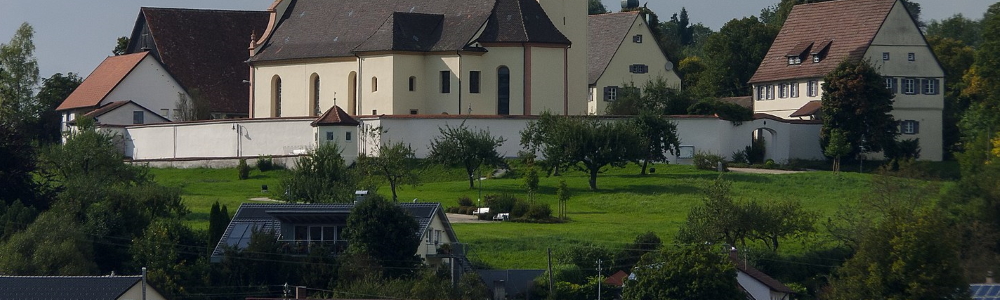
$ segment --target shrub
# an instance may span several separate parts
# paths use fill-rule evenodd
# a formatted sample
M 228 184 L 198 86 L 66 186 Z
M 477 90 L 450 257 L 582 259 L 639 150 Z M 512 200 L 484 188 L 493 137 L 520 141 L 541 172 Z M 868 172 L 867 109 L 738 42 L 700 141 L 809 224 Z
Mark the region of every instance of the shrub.
M 271 156 L 259 156 L 257 159 L 256 165 L 258 169 L 262 172 L 265 172 L 276 169 L 274 164 Z
M 510 194 L 492 194 L 484 197 L 484 200 L 487 207 L 490 207 L 491 212 L 498 213 L 502 213 L 504 212 L 511 213 L 514 208 L 516 203 L 518 199 L 514 196 Z
M 509 212 L 511 218 L 521 218 L 526 216 L 531 207 L 528 203 L 518 199 L 516 199 L 513 208 Z
M 534 220 L 541 220 L 550 218 L 552 211 L 549 205 L 545 204 L 538 203 L 531 205 L 527 213 L 526 218 Z
M 775 169 L 777 166 L 773 159 L 767 159 L 764 164 L 764 168 L 769 169 Z
M 239 163 L 237 167 L 239 179 L 241 180 L 245 180 L 249 178 L 250 171 L 250 167 L 248 166 L 245 158 L 239 158 Z
M 740 150 L 733 153 L 731 162 L 738 164 L 748 164 L 749 162 L 748 158 L 747 157 L 747 151 L 745 148 L 744 150 Z
M 458 198 L 458 205 L 461 206 L 475 206 L 475 205 L 469 196 L 462 196 Z
M 693 160 L 696 168 L 704 170 L 716 170 L 719 163 L 722 163 L 722 171 L 728 171 L 728 166 L 725 160 L 722 156 L 714 154 L 702 152 L 698 152 L 700 153 L 695 154 Z

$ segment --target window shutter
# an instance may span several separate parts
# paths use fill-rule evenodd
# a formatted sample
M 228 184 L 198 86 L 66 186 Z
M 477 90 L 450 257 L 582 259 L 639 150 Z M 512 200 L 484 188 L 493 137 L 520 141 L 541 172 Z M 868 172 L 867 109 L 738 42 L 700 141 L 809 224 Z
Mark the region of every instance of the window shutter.
M 605 88 L 604 86 L 604 101 L 609 101 L 610 99 L 611 88 L 610 86 L 606 86 Z
M 900 88 L 899 89 L 900 82 L 899 78 L 893 78 L 893 88 L 892 92 L 893 94 L 897 94 L 899 92 Z
M 935 83 L 935 90 L 933 91 L 933 95 L 938 95 L 943 87 L 941 83 L 941 79 L 932 79 Z
M 919 79 L 919 87 L 920 89 L 918 93 L 916 94 L 928 94 L 926 89 L 928 84 L 928 81 L 929 80 L 921 78 L 923 79 Z
M 920 122 L 916 121 L 912 121 L 913 125 L 913 134 L 918 134 L 919 132 L 919 126 Z

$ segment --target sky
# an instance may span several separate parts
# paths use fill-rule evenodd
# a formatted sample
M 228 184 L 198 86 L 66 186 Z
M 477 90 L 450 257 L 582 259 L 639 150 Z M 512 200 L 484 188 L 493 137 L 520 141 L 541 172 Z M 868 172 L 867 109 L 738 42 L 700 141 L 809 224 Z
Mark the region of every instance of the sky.
M 112 52 L 118 37 L 129 35 L 134 25 L 140 6 L 248 10 L 265 10 L 274 0 L 40 0 L 0 0 L 0 43 L 7 43 L 21 24 L 26 21 L 34 27 L 35 33 L 33 41 L 36 47 L 35 57 L 39 61 L 40 77 L 45 78 L 55 73 L 74 72 L 85 78 Z M 659 0 L 647 1 L 639 0 L 660 16 L 660 20 L 666 20 L 683 7 L 687 9 L 691 23 L 700 23 L 716 31 L 724 24 L 730 20 L 759 14 L 761 9 L 776 4 L 780 0 Z M 922 17 L 925 21 L 943 19 L 958 13 L 970 18 L 979 19 L 990 4 L 990 0 L 914 0 L 922 6 Z M 610 11 L 618 11 L 621 6 L 620 0 L 601 0 Z

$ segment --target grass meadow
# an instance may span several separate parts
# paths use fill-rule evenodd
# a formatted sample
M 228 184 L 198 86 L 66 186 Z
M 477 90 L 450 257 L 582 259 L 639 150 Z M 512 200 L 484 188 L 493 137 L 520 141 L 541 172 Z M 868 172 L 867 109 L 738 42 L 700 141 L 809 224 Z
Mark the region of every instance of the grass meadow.
M 541 173 L 540 188 L 534 200 L 556 207 L 556 185 L 564 179 L 573 194 L 567 205 L 569 221 L 564 223 L 543 224 L 503 222 L 453 224 L 460 241 L 470 245 L 469 258 L 497 268 L 543 268 L 546 264 L 546 250 L 551 247 L 555 251 L 570 245 L 594 245 L 617 249 L 632 241 L 639 234 L 652 230 L 667 243 L 671 243 L 679 228 L 685 221 L 688 210 L 702 201 L 702 189 L 719 176 L 717 172 L 697 170 L 691 166 L 657 165 L 655 174 L 640 176 L 638 167 L 632 165 L 623 169 L 610 169 L 598 178 L 598 191 L 589 191 L 586 174 L 570 170 L 559 176 L 547 177 Z M 800 201 L 805 209 L 819 212 L 818 224 L 850 200 L 860 198 L 869 192 L 869 174 L 816 171 L 791 174 L 751 174 L 730 172 L 720 175 L 733 182 L 733 196 L 739 199 L 754 199 L 758 201 Z M 234 213 L 239 205 L 251 198 L 266 197 L 277 198 L 280 194 L 279 182 L 287 171 L 280 170 L 261 173 L 255 169 L 248 180 L 238 180 L 236 169 L 152 169 L 157 181 L 165 185 L 181 188 L 183 199 L 192 212 L 187 218 L 186 223 L 194 229 L 207 229 L 209 208 L 216 200 L 228 206 L 230 215 Z M 416 186 L 404 186 L 398 191 L 400 201 L 441 202 L 445 207 L 456 206 L 458 197 L 467 196 L 475 201 L 480 195 L 479 186 L 471 190 L 463 171 L 432 166 L 423 172 L 424 183 Z M 482 194 L 510 193 L 526 199 L 523 179 L 482 179 Z M 827 240 L 821 230 L 817 235 L 783 243 L 782 252 L 795 253 Z M 377 192 L 386 195 L 392 195 L 387 186 Z M 268 185 L 269 192 L 261 192 L 261 185 Z

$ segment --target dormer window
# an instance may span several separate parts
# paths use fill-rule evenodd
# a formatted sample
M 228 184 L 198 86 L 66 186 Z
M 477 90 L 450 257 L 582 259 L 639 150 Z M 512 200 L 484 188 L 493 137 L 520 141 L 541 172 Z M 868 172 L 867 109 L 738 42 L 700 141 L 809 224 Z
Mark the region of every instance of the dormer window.
M 788 53 L 785 55 L 788 59 L 788 65 L 798 65 L 802 63 L 802 60 L 809 51 L 813 44 L 813 42 L 802 42 L 797 45 Z
M 820 42 L 814 47 L 811 49 L 810 53 L 812 57 L 812 63 L 819 63 L 826 56 L 831 45 L 833 41 L 826 40 Z

